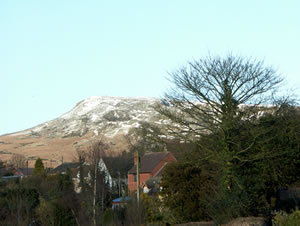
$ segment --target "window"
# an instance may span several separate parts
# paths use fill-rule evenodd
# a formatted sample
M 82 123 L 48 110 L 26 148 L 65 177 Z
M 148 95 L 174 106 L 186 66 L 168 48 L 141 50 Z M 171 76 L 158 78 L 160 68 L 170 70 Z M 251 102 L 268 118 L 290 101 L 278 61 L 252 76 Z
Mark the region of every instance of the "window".
M 134 174 L 134 182 L 138 181 L 137 180 L 137 176 L 138 175 Z

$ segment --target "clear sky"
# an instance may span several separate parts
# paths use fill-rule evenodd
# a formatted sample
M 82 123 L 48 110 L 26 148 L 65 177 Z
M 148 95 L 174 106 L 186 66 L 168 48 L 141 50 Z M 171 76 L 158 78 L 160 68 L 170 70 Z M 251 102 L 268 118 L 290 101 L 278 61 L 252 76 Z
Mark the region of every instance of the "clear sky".
M 287 88 L 295 88 L 299 95 L 300 75 L 300 0 L 253 0 L 249 1 L 233 0 L 115 0 L 108 1 L 94 0 L 53 0 L 49 1 L 33 0 L 0 0 L 0 70 L 1 86 L 0 135 L 29 128 L 57 117 L 74 107 L 76 103 L 90 96 L 129 96 L 160 97 L 169 85 L 166 79 L 168 72 L 172 72 L 190 60 L 209 55 L 231 53 L 265 60 L 266 64 L 274 66 L 287 80 Z

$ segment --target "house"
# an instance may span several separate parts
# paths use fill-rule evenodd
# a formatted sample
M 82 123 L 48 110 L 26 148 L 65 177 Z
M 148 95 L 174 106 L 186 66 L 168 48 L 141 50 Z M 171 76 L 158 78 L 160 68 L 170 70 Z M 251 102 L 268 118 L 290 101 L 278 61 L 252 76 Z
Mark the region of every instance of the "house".
M 72 179 L 75 187 L 75 191 L 79 193 L 80 191 L 79 185 L 80 179 L 80 163 L 78 162 L 65 162 L 58 166 L 50 172 L 53 173 L 59 173 L 64 174 L 67 172 L 68 168 L 71 172 Z M 113 184 L 111 175 L 110 174 L 102 158 L 99 161 L 98 166 L 98 170 L 105 173 L 105 181 L 109 186 L 111 188 Z M 83 177 L 85 181 L 90 182 L 91 178 L 91 173 L 90 175 L 91 168 L 89 163 L 85 162 L 83 164 Z
M 14 181 L 15 182 L 19 182 L 23 177 L 27 176 L 31 176 L 33 171 L 33 169 L 31 168 L 16 168 L 12 166 L 8 165 L 6 167 L 0 168 L 0 180 L 2 180 L 8 182 Z
M 300 200 L 300 187 L 298 186 L 292 186 L 290 187 L 280 188 L 278 191 L 278 198 L 276 201 L 279 208 L 284 210 L 286 211 L 290 211 L 294 209 L 298 209 L 299 208 Z
M 150 153 L 145 153 L 143 157 L 140 160 L 140 167 L 139 171 L 140 181 L 140 187 L 147 191 L 146 185 L 146 181 L 151 178 L 156 177 L 160 177 L 162 174 L 167 164 L 172 162 L 176 160 L 172 153 L 168 152 L 148 152 Z M 130 170 L 128 173 L 128 188 L 129 192 L 134 192 L 137 188 L 136 164 L 137 158 L 136 160 L 136 156 L 134 156 L 134 165 Z
M 32 176 L 33 174 L 33 170 L 35 169 L 31 168 L 17 168 L 16 171 L 16 175 L 23 177 L 26 176 Z
M 3 176 L 7 177 L 11 176 L 12 177 L 19 177 L 21 178 L 25 176 L 31 176 L 33 173 L 33 168 L 17 168 L 10 165 L 8 165 L 5 167 L 0 169 L 0 177 L 4 177 Z

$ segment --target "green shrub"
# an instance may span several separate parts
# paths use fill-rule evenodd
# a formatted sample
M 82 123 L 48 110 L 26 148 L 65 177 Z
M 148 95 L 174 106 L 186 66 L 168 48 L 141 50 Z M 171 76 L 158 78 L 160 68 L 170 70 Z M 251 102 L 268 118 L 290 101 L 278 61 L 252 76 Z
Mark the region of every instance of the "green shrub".
M 287 213 L 283 211 L 277 212 L 272 221 L 273 225 L 278 226 L 291 226 L 300 225 L 300 210 L 296 210 L 290 214 L 287 214 Z
M 111 208 L 107 208 L 104 213 L 103 220 L 103 225 L 107 226 L 109 225 L 113 225 L 113 212 Z

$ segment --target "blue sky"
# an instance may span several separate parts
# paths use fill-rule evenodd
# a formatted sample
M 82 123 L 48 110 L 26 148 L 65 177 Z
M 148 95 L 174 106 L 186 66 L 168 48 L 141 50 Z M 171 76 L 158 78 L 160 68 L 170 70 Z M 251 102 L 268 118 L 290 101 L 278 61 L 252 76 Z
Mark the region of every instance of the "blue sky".
M 129 96 L 160 97 L 170 85 L 166 79 L 167 75 L 190 60 L 200 58 L 209 54 L 224 54 L 231 53 L 265 60 L 266 65 L 271 65 L 286 78 L 287 89 L 294 89 L 299 94 L 300 75 L 298 66 L 300 58 L 300 2 L 296 0 L 266 0 L 262 1 L 218 0 L 154 0 L 150 1 L 142 0 L 115 1 L 87 0 L 83 1 L 69 0 L 53 0 L 49 1 L 29 0 L 21 0 L 7 1 L 0 1 L 0 68 L 1 88 L 0 135 L 25 129 L 55 118 L 69 110 L 78 102 L 90 96 Z

